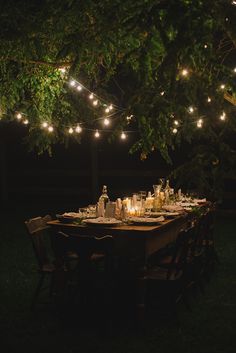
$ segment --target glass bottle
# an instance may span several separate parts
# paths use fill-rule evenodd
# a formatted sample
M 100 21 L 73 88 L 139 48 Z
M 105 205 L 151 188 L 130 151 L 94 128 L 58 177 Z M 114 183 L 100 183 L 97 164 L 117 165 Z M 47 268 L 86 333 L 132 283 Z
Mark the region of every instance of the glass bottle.
M 104 208 L 106 208 L 106 205 L 109 200 L 109 198 L 107 192 L 107 186 L 105 185 L 103 185 L 102 193 L 100 197 L 99 198 L 99 202 L 102 201 L 104 202 Z
M 169 180 L 167 179 L 165 188 L 164 192 L 165 196 L 165 201 L 167 205 L 169 202 L 170 193 L 170 189 L 171 189 L 169 184 Z

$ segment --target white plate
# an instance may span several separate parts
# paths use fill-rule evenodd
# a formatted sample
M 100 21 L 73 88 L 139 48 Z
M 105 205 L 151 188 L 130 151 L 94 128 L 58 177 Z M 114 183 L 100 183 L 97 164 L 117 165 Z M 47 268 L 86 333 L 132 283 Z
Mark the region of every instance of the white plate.
M 162 216 L 161 216 L 157 218 L 143 217 L 132 217 L 128 218 L 128 222 L 135 224 L 144 225 L 151 225 L 158 224 L 164 221 L 166 219 Z
M 162 216 L 167 217 L 174 217 L 180 215 L 180 212 L 170 212 L 164 211 L 156 212 L 152 211 L 154 212 L 147 212 L 144 214 L 148 217 L 158 217 Z
M 114 218 L 109 218 L 99 217 L 97 218 L 91 219 L 87 219 L 83 220 L 83 223 L 90 225 L 100 225 L 111 226 L 123 224 L 121 223 L 123 222 Z

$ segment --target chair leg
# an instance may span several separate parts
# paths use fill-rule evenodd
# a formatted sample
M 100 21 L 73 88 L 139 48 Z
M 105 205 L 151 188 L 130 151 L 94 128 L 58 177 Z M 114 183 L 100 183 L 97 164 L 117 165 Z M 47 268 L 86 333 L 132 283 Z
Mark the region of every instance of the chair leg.
M 40 276 L 38 284 L 34 293 L 31 304 L 31 310 L 33 311 L 35 309 L 35 305 L 38 297 L 43 285 L 45 277 L 45 274 L 44 273 Z

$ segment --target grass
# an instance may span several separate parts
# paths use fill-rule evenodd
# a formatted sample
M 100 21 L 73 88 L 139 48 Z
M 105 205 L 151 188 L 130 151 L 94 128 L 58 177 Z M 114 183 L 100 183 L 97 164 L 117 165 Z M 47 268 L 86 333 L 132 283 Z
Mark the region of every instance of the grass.
M 40 310 L 33 314 L 28 310 L 33 290 L 37 282 L 36 270 L 37 268 L 30 243 L 23 225 L 23 217 L 19 214 L 4 219 L 0 227 L 0 258 L 1 264 L 0 283 L 1 287 L 0 294 L 0 331 L 2 336 L 1 343 L 2 351 L 12 353 L 21 351 L 37 353 L 41 352 L 48 353 L 72 352 L 121 353 L 158 352 L 165 353 L 174 352 L 197 353 L 201 352 L 208 353 L 232 353 L 236 351 L 235 335 L 236 319 L 236 250 L 236 221 L 232 216 L 222 215 L 217 218 L 215 237 L 216 241 L 216 246 L 220 261 L 217 269 L 206 288 L 206 293 L 192 300 L 192 312 L 188 312 L 180 303 L 178 308 L 179 316 L 179 323 L 175 325 L 165 322 L 157 324 L 151 323 L 145 333 L 141 334 L 132 329 L 124 321 L 122 327 L 109 335 L 105 335 L 99 324 L 91 329 L 81 327 L 70 322 L 70 314 L 65 318 L 58 316 L 47 308 Z M 79 312 L 73 315 L 78 315 L 78 322 L 80 318 Z

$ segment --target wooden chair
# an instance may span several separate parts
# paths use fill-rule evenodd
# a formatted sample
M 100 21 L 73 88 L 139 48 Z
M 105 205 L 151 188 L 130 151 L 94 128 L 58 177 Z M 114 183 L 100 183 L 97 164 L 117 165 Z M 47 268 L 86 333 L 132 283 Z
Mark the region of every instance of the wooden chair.
M 39 280 L 34 293 L 31 304 L 31 311 L 35 308 L 36 303 L 40 293 L 45 289 L 46 289 L 45 285 L 45 281 L 46 277 L 50 277 L 49 294 L 51 296 L 53 292 L 53 285 L 54 283 L 53 278 L 56 269 L 55 262 L 50 259 L 46 240 L 46 236 L 48 236 L 47 231 L 50 227 L 46 223 L 51 220 L 51 216 L 47 215 L 44 217 L 39 217 L 33 218 L 27 221 L 25 221 L 25 225 L 31 240 L 34 251 L 38 264 Z M 61 270 L 64 271 L 64 269 L 62 266 Z
M 142 274 L 141 281 L 146 281 L 146 292 L 143 296 L 143 299 L 146 303 L 141 304 L 145 307 L 146 304 L 151 306 L 157 303 L 170 312 L 175 314 L 176 304 L 182 299 L 188 309 L 189 309 L 188 294 L 188 290 L 192 283 L 191 273 L 192 247 L 195 231 L 194 227 L 183 231 L 178 234 L 176 241 L 168 255 L 166 260 L 160 263 L 154 264 L 152 259 L 147 268 Z

